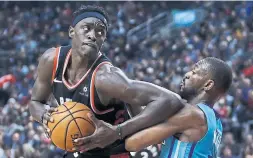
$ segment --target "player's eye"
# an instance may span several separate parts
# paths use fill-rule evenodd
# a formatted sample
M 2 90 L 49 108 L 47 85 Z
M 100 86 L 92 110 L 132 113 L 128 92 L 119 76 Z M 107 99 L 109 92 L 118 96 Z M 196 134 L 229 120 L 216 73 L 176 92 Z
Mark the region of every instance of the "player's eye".
M 81 28 L 85 31 L 88 31 L 89 29 L 89 27 L 88 26 L 84 26 Z
M 97 34 L 100 36 L 103 36 L 105 34 L 104 31 L 100 30 L 98 32 L 97 30 Z

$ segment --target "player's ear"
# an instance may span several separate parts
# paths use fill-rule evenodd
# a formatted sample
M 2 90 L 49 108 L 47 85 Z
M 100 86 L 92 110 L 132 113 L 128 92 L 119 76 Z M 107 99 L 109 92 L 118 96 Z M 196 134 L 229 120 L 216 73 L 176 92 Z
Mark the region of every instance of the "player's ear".
M 73 38 L 75 32 L 74 31 L 74 27 L 70 26 L 69 29 L 69 37 L 72 38 Z
M 204 90 L 207 91 L 211 90 L 214 86 L 214 81 L 213 80 L 209 80 L 205 83 L 204 88 Z

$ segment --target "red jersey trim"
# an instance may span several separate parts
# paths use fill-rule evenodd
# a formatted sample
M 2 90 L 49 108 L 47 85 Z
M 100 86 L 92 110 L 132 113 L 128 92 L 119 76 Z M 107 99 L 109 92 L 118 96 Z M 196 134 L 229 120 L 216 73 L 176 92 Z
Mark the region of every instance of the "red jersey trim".
M 75 89 L 79 84 L 80 86 L 80 83 L 84 80 L 91 70 L 94 65 L 97 61 L 102 55 L 101 52 L 99 55 L 92 65 L 82 78 L 75 84 L 73 85 L 69 84 L 65 79 L 64 75 L 69 61 L 69 59 L 71 55 L 71 50 L 73 49 L 70 49 L 65 60 L 63 69 L 62 78 L 63 84 L 70 90 Z
M 108 64 L 113 65 L 109 62 L 105 61 L 105 62 L 100 63 L 96 68 L 93 73 L 92 76 L 90 87 L 90 101 L 92 110 L 97 114 L 101 115 L 104 114 L 111 112 L 115 109 L 113 108 L 112 108 L 102 111 L 100 111 L 96 108 L 95 103 L 95 79 L 96 73 L 101 66 L 105 64 Z

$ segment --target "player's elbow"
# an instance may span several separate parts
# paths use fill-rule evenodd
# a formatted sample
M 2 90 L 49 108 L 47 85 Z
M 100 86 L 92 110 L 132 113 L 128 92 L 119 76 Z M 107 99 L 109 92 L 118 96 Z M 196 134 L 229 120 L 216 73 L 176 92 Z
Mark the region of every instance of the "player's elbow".
M 181 110 L 183 108 L 184 108 L 185 105 L 181 99 L 177 99 L 175 102 L 177 103 L 174 104 L 175 108 L 176 113 L 177 112 Z
M 169 103 L 171 111 L 175 113 L 182 109 L 182 107 L 183 109 L 185 105 L 183 100 L 178 94 L 174 93 L 173 94 L 166 98 L 167 99 L 167 103 Z

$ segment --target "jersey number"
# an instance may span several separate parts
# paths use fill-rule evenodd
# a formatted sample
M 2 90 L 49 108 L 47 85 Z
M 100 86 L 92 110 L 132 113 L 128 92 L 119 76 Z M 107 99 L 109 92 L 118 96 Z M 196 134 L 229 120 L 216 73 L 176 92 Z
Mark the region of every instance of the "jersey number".
M 142 158 L 148 158 L 149 156 L 147 152 L 141 152 L 141 154 Z
M 69 98 L 65 98 L 65 99 L 62 97 L 60 97 L 60 105 L 64 104 L 66 102 L 71 101 L 73 100 Z M 64 102 L 64 100 L 65 100 L 65 101 Z

